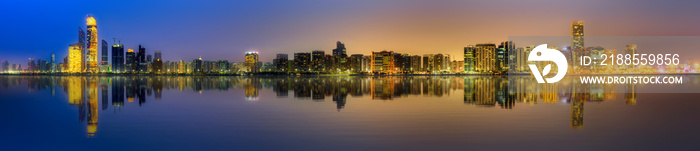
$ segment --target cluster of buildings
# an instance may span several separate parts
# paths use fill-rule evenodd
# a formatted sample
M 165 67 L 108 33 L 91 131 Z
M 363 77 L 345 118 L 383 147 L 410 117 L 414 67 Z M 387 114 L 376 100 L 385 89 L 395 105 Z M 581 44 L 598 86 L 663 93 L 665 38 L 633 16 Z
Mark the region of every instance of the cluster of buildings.
M 0 70 L 4 73 L 140 73 L 167 74 L 251 74 L 264 73 L 287 74 L 358 74 L 381 75 L 412 74 L 513 74 L 530 72 L 527 60 L 528 54 L 534 49 L 534 45 L 523 47 L 516 47 L 512 41 L 504 41 L 499 44 L 491 43 L 481 43 L 464 47 L 464 61 L 457 61 L 448 54 L 432 54 L 414 55 L 390 51 L 373 52 L 369 55 L 357 54 L 348 55 L 344 42 L 337 41 L 335 49 L 330 53 L 320 50 L 290 54 L 277 54 L 275 59 L 270 62 L 260 62 L 258 52 L 246 52 L 244 62 L 230 62 L 226 60 L 209 61 L 198 58 L 191 61 L 178 61 L 172 62 L 162 60 L 162 51 L 155 51 L 153 55 L 147 53 L 146 48 L 140 45 L 137 50 L 125 49 L 121 42 L 115 42 L 111 47 L 111 58 L 109 55 L 109 44 L 102 38 L 101 43 L 101 55 L 98 59 L 98 46 L 97 25 L 94 17 L 88 15 L 86 22 L 87 33 L 82 28 L 78 28 L 78 42 L 68 46 L 68 56 L 64 58 L 62 63 L 57 63 L 55 54 L 51 54 L 50 60 L 30 59 L 24 69 L 21 64 L 11 64 L 7 61 L 2 61 Z M 562 49 L 571 67 L 567 72 L 576 73 L 651 73 L 660 71 L 651 66 L 635 65 L 612 65 L 602 66 L 595 64 L 584 66 L 579 64 L 579 56 L 589 56 L 597 60 L 603 60 L 602 54 L 618 54 L 616 49 L 606 49 L 599 46 L 593 47 L 584 47 L 584 21 L 573 21 L 571 25 L 571 46 Z M 694 72 L 689 63 L 675 66 L 668 66 L 661 72 Z M 636 44 L 628 44 L 623 53 L 633 55 L 638 53 Z M 548 62 L 536 62 L 543 65 Z M 556 66 L 551 71 L 557 72 Z M 558 47 L 549 47 L 554 50 Z M 696 65 L 700 70 L 700 65 Z

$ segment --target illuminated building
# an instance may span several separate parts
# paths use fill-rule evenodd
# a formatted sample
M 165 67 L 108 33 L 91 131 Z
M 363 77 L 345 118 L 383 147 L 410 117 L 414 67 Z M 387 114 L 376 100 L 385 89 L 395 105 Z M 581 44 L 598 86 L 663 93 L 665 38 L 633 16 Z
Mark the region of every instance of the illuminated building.
M 339 41 L 337 41 L 336 46 L 337 44 L 337 48 L 335 49 L 333 49 L 333 56 L 343 57 L 343 58 L 347 57 L 346 49 L 344 44 Z
M 574 64 L 574 69 L 571 71 L 578 71 L 579 68 L 581 68 L 580 65 L 575 63 L 576 62 L 580 62 L 579 57 L 577 56 L 582 56 L 583 51 L 584 47 L 584 21 L 580 20 L 578 21 L 573 21 L 571 25 L 571 29 L 572 43 L 571 48 L 572 46 L 572 57 Z
M 496 45 L 491 43 L 487 43 L 485 44 L 478 44 L 475 46 L 476 50 L 474 52 L 474 58 L 473 71 L 476 72 L 482 73 L 487 72 L 495 72 L 497 71 L 496 64 Z
M 436 54 L 435 56 L 434 54 L 433 64 L 433 68 L 432 66 L 433 71 L 439 71 L 437 72 L 444 70 L 445 66 L 445 61 L 446 61 L 443 54 Z
M 434 55 L 430 54 L 424 54 L 423 57 L 423 71 L 425 71 L 429 73 L 433 71 L 434 63 Z
M 417 55 L 412 55 L 414 56 L 411 56 L 410 70 L 413 72 L 417 72 L 421 71 L 421 56 Z
M 345 45 L 339 41 L 337 41 L 336 46 L 336 48 L 332 50 L 333 52 L 333 66 L 331 70 L 343 70 L 343 71 L 347 70 L 346 59 L 348 57 L 346 51 Z
M 134 72 L 146 72 L 147 70 L 146 53 L 146 48 L 139 45 L 138 48 L 138 52 L 135 57 L 135 65 Z
M 87 49 L 86 64 L 86 72 L 93 73 L 97 72 L 97 38 L 98 40 L 97 33 L 97 28 L 95 18 L 90 15 L 89 14 L 86 20 L 87 20 L 87 46 L 86 44 Z
M 325 70 L 325 63 L 326 65 L 325 56 L 325 52 L 321 50 L 314 50 L 316 51 L 312 51 L 312 61 L 311 65 L 312 71 L 316 72 L 320 72 Z
M 247 71 L 251 73 L 255 73 L 259 72 L 259 67 L 255 65 L 258 61 L 258 57 L 259 57 L 257 52 L 247 52 L 245 56 L 245 65 L 247 69 Z
M 189 73 L 187 72 L 186 63 L 182 60 L 181 59 L 178 63 L 178 73 L 182 74 L 183 73 Z
M 363 63 L 362 58 L 363 60 L 363 55 L 361 54 L 354 54 L 350 56 L 350 61 L 349 59 L 350 65 L 350 67 L 353 72 L 362 72 L 362 68 Z
M 85 33 L 82 28 L 79 27 L 78 36 L 78 42 L 76 45 L 79 47 L 80 51 L 81 62 L 79 63 L 81 64 L 80 69 L 75 71 L 76 72 L 84 72 L 85 70 L 85 57 L 86 53 L 85 50 L 86 42 Z
M 134 52 L 132 49 L 128 49 L 125 56 L 125 66 L 122 68 L 125 69 L 121 72 L 124 72 L 133 73 L 136 68 L 137 63 L 136 61 L 136 57 Z M 124 47 L 120 45 L 122 48 Z
M 297 72 L 305 72 L 309 71 L 310 66 L 311 62 L 311 54 L 309 53 L 295 53 L 294 56 L 294 67 Z
M 71 44 L 69 47 L 69 55 L 68 72 L 73 73 L 77 73 L 82 72 L 83 66 L 83 57 L 82 48 L 79 44 L 81 43 L 77 43 L 75 44 Z
M 476 52 L 476 47 L 475 47 L 471 45 L 470 46 L 464 47 L 464 70 L 467 72 L 474 72 L 475 56 L 474 56 Z
M 498 47 L 496 54 L 496 70 L 499 72 L 504 72 L 508 71 L 509 67 L 510 67 L 509 64 L 511 60 L 510 60 L 509 56 L 509 52 L 511 52 L 516 49 L 512 41 L 503 41 Z
M 637 53 L 637 45 L 635 44 L 630 44 L 626 45 L 625 51 L 626 55 L 630 55 L 630 58 L 633 58 L 635 53 L 636 55 Z M 628 66 L 632 66 L 627 68 L 628 70 L 628 72 L 632 72 L 631 70 L 639 69 L 637 67 L 637 65 L 631 64 Z
M 274 64 L 277 71 L 286 72 L 288 71 L 288 54 L 277 54 L 276 57 L 277 58 L 273 60 L 273 64 Z
M 124 72 L 124 46 L 121 44 L 116 44 L 112 45 L 112 71 L 116 73 L 120 73 Z
M 372 58 L 371 70 L 373 73 L 380 74 L 390 74 L 395 73 L 391 70 L 395 68 L 394 63 L 394 52 L 392 51 L 383 51 L 379 52 L 372 52 L 371 58 Z
M 161 73 L 163 69 L 163 64 L 161 51 L 155 51 L 154 57 L 155 56 L 153 64 L 153 68 L 152 71 L 156 73 Z

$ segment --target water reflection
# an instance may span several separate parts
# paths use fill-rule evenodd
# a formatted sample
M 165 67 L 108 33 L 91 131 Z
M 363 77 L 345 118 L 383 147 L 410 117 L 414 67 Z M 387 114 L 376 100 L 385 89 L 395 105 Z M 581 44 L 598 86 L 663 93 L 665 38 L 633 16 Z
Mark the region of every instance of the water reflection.
M 582 85 L 572 81 L 563 81 L 564 84 L 552 85 L 535 84 L 535 79 L 528 76 L 518 77 L 479 76 L 352 76 L 326 77 L 280 77 L 190 76 L 0 76 L 0 85 L 6 88 L 13 86 L 26 84 L 31 92 L 50 88 L 54 96 L 56 87 L 62 87 L 68 98 L 68 103 L 78 108 L 78 121 L 86 123 L 86 135 L 92 137 L 98 130 L 99 109 L 106 110 L 110 103 L 117 112 L 125 105 L 125 101 L 130 103 L 137 101 L 139 106 L 146 104 L 148 98 L 162 99 L 163 91 L 193 91 L 197 93 L 207 90 L 230 91 L 244 91 L 244 100 L 258 101 L 262 89 L 271 89 L 275 96 L 279 98 L 285 98 L 291 95 L 296 99 L 322 102 L 330 97 L 339 112 L 348 105 L 348 97 L 360 97 L 367 96 L 373 100 L 382 100 L 386 101 L 415 96 L 441 97 L 450 95 L 463 89 L 464 103 L 469 106 L 508 109 L 516 108 L 516 104 L 535 105 L 539 103 L 567 103 L 571 105 L 570 126 L 575 129 L 582 128 L 584 124 L 584 108 L 586 102 L 598 102 L 615 99 L 617 95 L 615 91 L 616 85 Z M 636 85 L 624 85 L 625 92 L 624 99 L 628 105 L 636 105 Z M 526 89 L 540 89 L 542 93 L 521 93 Z

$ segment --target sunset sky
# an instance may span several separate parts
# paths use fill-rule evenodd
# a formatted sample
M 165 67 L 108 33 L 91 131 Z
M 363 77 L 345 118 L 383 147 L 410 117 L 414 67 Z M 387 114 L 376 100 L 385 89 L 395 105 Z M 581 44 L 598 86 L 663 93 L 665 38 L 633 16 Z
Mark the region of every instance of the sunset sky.
M 488 42 L 497 43 L 508 40 L 508 36 L 568 36 L 572 20 L 585 20 L 585 35 L 590 36 L 700 36 L 700 1 L 645 1 L 631 0 L 617 1 L 595 0 L 536 0 L 532 1 L 512 0 L 457 1 L 447 0 L 350 0 L 344 1 L 322 0 L 190 1 L 175 0 L 151 1 L 56 1 L 7 0 L 0 2 L 0 59 L 25 65 L 27 58 L 49 59 L 51 53 L 56 53 L 58 62 L 67 55 L 69 44 L 77 42 L 77 27 L 85 28 L 85 18 L 89 13 L 96 17 L 99 39 L 105 39 L 111 46 L 114 38 L 119 38 L 127 49 L 136 49 L 141 43 L 150 55 L 157 50 L 162 51 L 164 60 L 174 61 L 181 60 L 189 61 L 200 56 L 205 60 L 215 60 L 224 59 L 235 62 L 242 62 L 246 51 L 259 51 L 261 62 L 271 62 L 276 53 L 289 53 L 291 58 L 294 52 L 310 52 L 314 50 L 324 50 L 329 54 L 335 46 L 335 41 L 345 42 L 349 54 L 368 54 L 372 51 L 390 50 L 395 52 L 415 54 L 440 53 L 452 55 L 454 60 L 462 60 L 464 46 Z

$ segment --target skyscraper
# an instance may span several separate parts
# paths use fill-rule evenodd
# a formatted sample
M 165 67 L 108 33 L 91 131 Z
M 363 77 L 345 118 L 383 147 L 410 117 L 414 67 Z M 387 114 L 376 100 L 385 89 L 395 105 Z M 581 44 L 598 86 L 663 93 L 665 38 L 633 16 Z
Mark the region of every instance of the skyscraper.
M 309 71 L 311 60 L 311 54 L 309 53 L 295 53 L 294 56 L 294 67 L 297 72 L 304 72 Z
M 255 73 L 259 71 L 259 67 L 256 66 L 256 62 L 258 62 L 258 53 L 256 52 L 247 52 L 245 56 L 245 64 L 248 71 L 248 72 L 253 73 Z
M 101 44 L 102 52 L 101 57 L 101 61 L 100 65 L 108 65 L 108 47 L 109 47 L 107 43 L 104 39 L 102 39 Z
M 77 46 L 80 51 L 80 63 L 78 64 L 81 64 L 79 69 L 72 72 L 83 72 L 85 69 L 85 57 L 86 53 L 85 51 L 86 47 L 86 42 L 85 33 L 82 28 L 79 27 L 78 36 L 78 42 L 76 46 Z
M 112 47 L 112 64 L 113 72 L 120 73 L 124 72 L 125 71 L 124 66 L 124 46 L 121 44 L 117 44 L 115 43 Z
M 86 20 L 87 22 L 87 43 L 86 48 L 87 46 L 86 67 L 86 72 L 94 73 L 97 72 L 97 27 L 96 22 L 94 17 L 90 15 L 88 15 Z
M 132 49 L 128 49 L 125 56 L 125 64 L 123 73 L 124 72 L 133 73 L 136 69 L 137 63 L 136 59 L 137 61 L 136 56 L 133 50 Z M 122 47 L 123 49 L 123 46 Z
M 275 61 L 274 59 L 273 62 L 274 63 L 276 70 L 277 70 L 281 72 L 286 72 L 288 68 L 288 54 L 277 54 L 276 57 Z
M 56 68 L 55 55 L 53 52 L 51 55 L 50 67 L 50 71 L 51 73 L 55 73 L 56 72 Z
M 324 71 L 326 63 L 325 58 L 325 52 L 322 50 L 314 50 L 316 51 L 312 51 L 312 62 L 311 67 L 313 71 L 318 72 Z
M 69 45 L 69 56 L 68 69 L 67 71 L 71 73 L 78 73 L 83 71 L 83 55 L 80 43 L 77 43 Z
M 145 72 L 146 70 L 147 65 L 146 58 L 146 48 L 145 48 L 140 45 L 139 44 L 138 53 L 139 54 L 136 54 L 135 62 L 135 66 L 136 66 L 134 70 L 140 72 Z
M 336 49 L 333 49 L 333 56 L 344 58 L 348 57 L 347 56 L 345 45 L 339 41 L 337 41 L 336 45 L 337 45 Z
M 390 74 L 395 73 L 391 70 L 394 69 L 394 52 L 392 51 L 382 51 L 380 52 L 372 52 L 371 59 L 372 59 L 371 64 L 371 71 L 376 74 Z
M 573 21 L 571 25 L 572 45 L 571 44 L 572 51 L 571 49 L 572 53 L 570 53 L 574 56 L 569 57 L 573 59 L 572 63 L 574 64 L 574 70 L 571 71 L 576 71 L 581 67 L 577 64 L 574 63 L 576 62 L 580 62 L 579 57 L 574 57 L 577 56 L 581 56 L 583 53 L 585 47 L 584 46 L 584 21 L 580 20 L 578 21 Z
M 154 56 L 154 60 L 161 59 L 162 61 L 162 52 L 160 51 L 155 51 Z

